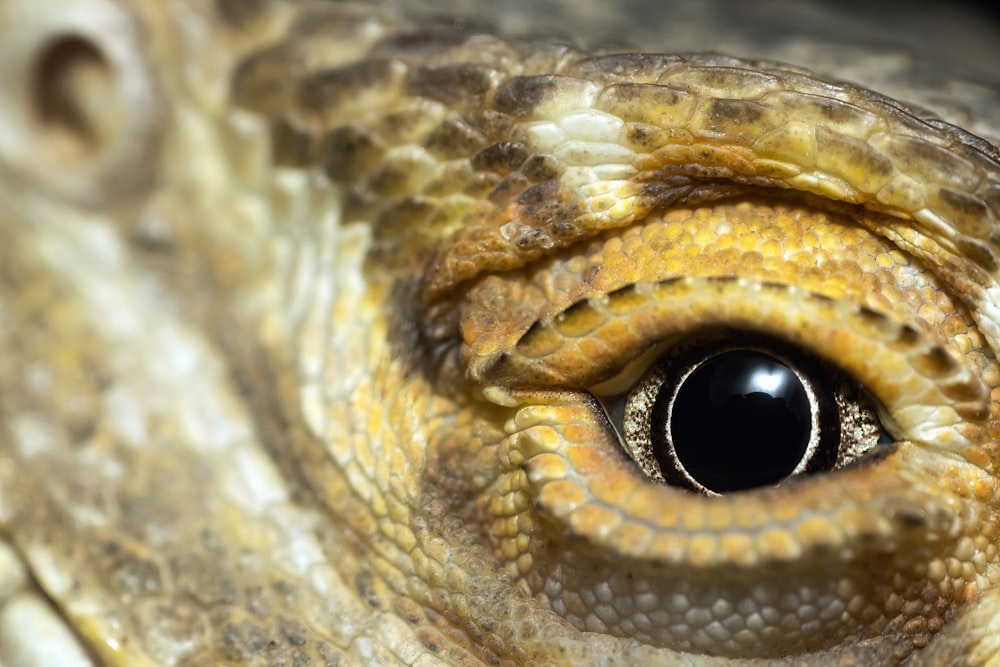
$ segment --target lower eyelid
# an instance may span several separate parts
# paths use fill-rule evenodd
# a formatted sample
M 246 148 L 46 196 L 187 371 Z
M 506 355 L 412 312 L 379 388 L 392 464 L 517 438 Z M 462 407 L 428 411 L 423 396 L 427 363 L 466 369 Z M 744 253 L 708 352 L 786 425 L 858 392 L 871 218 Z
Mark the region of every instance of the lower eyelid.
M 878 588 L 869 588 L 870 581 L 890 578 L 906 564 L 893 561 L 893 554 L 938 549 L 957 523 L 955 487 L 987 474 L 973 462 L 920 443 L 903 442 L 866 461 L 868 465 L 779 487 L 709 499 L 647 480 L 619 446 L 598 404 L 587 392 L 570 389 L 564 373 L 575 370 L 582 374 L 585 360 L 578 356 L 575 363 L 561 367 L 564 378 L 547 389 L 512 384 L 510 377 L 483 392 L 489 400 L 512 410 L 500 459 L 506 470 L 495 486 L 519 501 L 489 505 L 499 513 L 491 523 L 497 551 L 512 554 L 511 571 L 571 623 L 582 624 L 573 601 L 602 582 L 616 580 L 618 598 L 637 601 L 644 596 L 665 600 L 677 590 L 678 581 L 669 574 L 672 567 L 681 566 L 687 583 L 701 577 L 684 608 L 709 608 L 717 598 L 751 602 L 761 589 L 783 591 L 791 601 L 803 582 L 838 599 L 847 597 L 878 609 L 884 602 Z M 859 343 L 858 362 L 872 357 L 872 346 L 886 346 L 874 365 L 881 371 L 898 361 L 918 377 L 926 399 L 938 391 L 936 411 L 952 409 L 938 385 L 972 373 L 955 354 L 944 353 L 926 333 L 855 304 L 814 295 L 798 288 L 749 280 L 685 280 L 658 285 L 639 285 L 619 293 L 632 307 L 613 313 L 606 307 L 615 297 L 587 305 L 609 317 L 631 319 L 644 312 L 649 322 L 671 322 L 663 313 L 671 306 L 670 285 L 714 303 L 716 319 L 731 319 L 737 310 L 779 316 L 795 298 L 795 312 L 810 319 L 825 308 L 828 327 L 854 328 L 852 341 Z M 642 638 L 645 643 L 674 646 L 687 640 L 685 618 L 667 614 Z M 551 528 L 544 539 L 521 541 L 505 527 L 522 515 L 509 516 L 508 510 L 543 519 Z M 838 616 L 834 621 L 837 631 L 852 631 L 854 616 Z M 677 313 L 703 323 L 705 311 L 678 307 Z M 631 584 L 622 572 L 656 572 Z M 940 479 L 941 460 L 948 461 L 954 480 Z M 511 355 L 486 371 L 486 375 L 518 360 Z M 897 378 L 882 378 L 881 387 L 890 389 Z M 912 367 L 923 366 L 933 377 L 920 376 Z M 600 325 L 581 338 L 601 336 Z M 885 565 L 874 573 L 869 570 L 872 561 Z M 951 493 L 940 493 L 935 485 L 943 484 Z M 633 328 L 650 334 L 641 322 Z M 823 345 L 815 335 L 807 342 Z M 947 433 L 936 444 L 948 443 Z
M 668 562 L 682 559 L 688 541 L 696 536 L 719 538 L 728 532 L 742 532 L 755 529 L 753 525 L 742 525 L 741 516 L 779 516 L 779 522 L 793 526 L 804 518 L 839 504 L 841 498 L 827 496 L 818 491 L 803 493 L 798 507 L 764 514 L 744 511 L 747 499 L 733 496 L 710 499 L 715 508 L 711 515 L 723 513 L 730 519 L 719 524 L 706 514 L 705 498 L 656 484 L 637 484 L 637 472 L 604 440 L 607 436 L 595 405 L 572 392 L 564 393 L 562 403 L 557 405 L 548 397 L 545 405 L 534 405 L 539 399 L 530 391 L 506 393 L 509 399 L 524 404 L 508 427 L 510 445 L 520 453 L 523 467 L 542 507 L 554 517 L 574 525 L 573 516 L 588 506 L 614 508 L 618 516 L 613 523 L 580 522 L 580 527 L 591 526 L 585 536 L 627 556 L 642 556 L 650 560 Z M 629 523 L 657 533 L 661 538 L 658 549 L 635 543 L 635 554 L 627 552 L 630 542 L 615 538 Z M 764 542 L 756 555 L 764 559 L 783 560 L 788 557 L 777 544 Z M 858 533 L 888 531 L 893 529 L 876 521 L 877 511 Z M 884 480 L 882 491 L 891 489 L 904 494 L 909 486 L 904 480 Z M 758 502 L 766 505 L 782 496 L 777 490 L 765 490 Z M 705 566 L 726 562 L 724 553 L 706 554 Z M 559 432 L 557 449 L 549 445 L 548 429 Z M 867 476 L 843 481 L 846 485 L 867 484 Z M 863 503 L 874 488 L 866 492 L 852 495 L 856 503 Z

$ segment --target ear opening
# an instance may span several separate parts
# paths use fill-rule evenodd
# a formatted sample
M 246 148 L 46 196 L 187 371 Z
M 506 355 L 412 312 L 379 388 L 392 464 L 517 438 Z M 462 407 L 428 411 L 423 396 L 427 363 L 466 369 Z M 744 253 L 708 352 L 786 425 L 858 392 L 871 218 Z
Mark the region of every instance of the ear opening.
M 71 0 L 58 12 L 33 10 L 30 0 L 17 1 L 0 15 L 0 21 L 17 21 L 17 28 L 4 32 L 13 36 L 0 45 L 0 82 L 4 91 L 0 104 L 0 167 L 26 182 L 27 186 L 78 205 L 99 205 L 127 196 L 149 182 L 154 167 L 147 158 L 159 135 L 160 97 L 148 60 L 140 23 L 124 6 L 105 0 Z

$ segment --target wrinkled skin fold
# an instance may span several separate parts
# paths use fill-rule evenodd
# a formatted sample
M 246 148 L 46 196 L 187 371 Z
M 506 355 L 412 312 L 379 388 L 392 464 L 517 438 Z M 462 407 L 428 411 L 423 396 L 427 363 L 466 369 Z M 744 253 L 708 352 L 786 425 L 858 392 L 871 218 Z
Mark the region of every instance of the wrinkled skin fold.
M 1000 657 L 1000 230 L 997 90 L 968 83 L 951 105 L 931 78 L 903 101 L 824 72 L 820 46 L 800 64 L 714 54 L 664 55 L 617 45 L 590 49 L 550 37 L 502 36 L 466 21 L 343 3 L 73 0 L 62 4 L 0 0 L 0 459 L 0 665 L 396 664 L 995 665 Z M 694 335 L 774 341 L 822 360 L 865 390 L 891 440 L 838 468 L 739 493 L 707 497 L 651 479 L 605 405 Z M 855 63 L 867 86 L 905 87 L 892 55 Z

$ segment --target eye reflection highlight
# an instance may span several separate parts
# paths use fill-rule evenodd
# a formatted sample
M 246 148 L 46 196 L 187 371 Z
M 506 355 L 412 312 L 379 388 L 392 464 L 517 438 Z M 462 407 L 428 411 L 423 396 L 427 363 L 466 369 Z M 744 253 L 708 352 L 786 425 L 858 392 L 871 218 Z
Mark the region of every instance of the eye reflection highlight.
M 713 400 L 739 394 L 746 395 L 760 393 L 787 400 L 795 394 L 796 390 L 800 391 L 801 383 L 792 371 L 785 364 L 759 353 L 746 352 L 738 359 L 729 358 L 724 369 L 713 377 L 711 388 Z

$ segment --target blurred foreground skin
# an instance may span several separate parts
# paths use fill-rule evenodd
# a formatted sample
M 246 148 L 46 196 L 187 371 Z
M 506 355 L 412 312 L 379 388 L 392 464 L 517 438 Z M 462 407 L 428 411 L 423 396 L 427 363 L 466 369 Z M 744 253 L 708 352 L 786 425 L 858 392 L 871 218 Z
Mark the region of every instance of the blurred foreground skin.
M 557 2 L 483 15 L 458 1 L 441 13 L 378 5 L 256 0 L 0 0 L 0 665 L 764 665 L 1000 665 L 1000 365 L 1000 158 L 1000 92 L 947 74 L 943 56 L 927 67 L 904 50 L 837 43 L 820 32 L 778 36 L 762 28 L 782 15 L 709 11 L 699 5 L 565 7 Z M 729 494 L 691 477 L 673 447 L 664 405 L 708 350 L 758 350 L 806 371 L 810 407 L 833 404 L 833 421 L 814 415 L 810 458 L 787 476 Z M 608 41 L 630 10 L 636 48 Z M 769 457 L 767 432 L 746 439 Z M 666 55 L 695 45 L 711 55 Z M 709 477 L 740 472 L 722 461 Z

